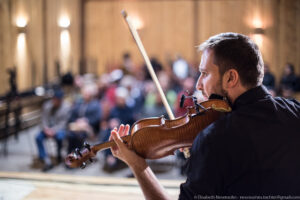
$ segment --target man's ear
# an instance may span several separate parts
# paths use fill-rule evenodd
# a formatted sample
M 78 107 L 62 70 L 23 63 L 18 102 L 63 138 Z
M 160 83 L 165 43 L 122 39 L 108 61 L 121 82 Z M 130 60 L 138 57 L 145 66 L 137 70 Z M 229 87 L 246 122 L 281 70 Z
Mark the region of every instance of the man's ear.
M 231 88 L 236 86 L 239 81 L 239 76 L 238 72 L 234 69 L 230 69 L 224 73 L 223 78 L 223 83 L 226 89 L 227 88 Z

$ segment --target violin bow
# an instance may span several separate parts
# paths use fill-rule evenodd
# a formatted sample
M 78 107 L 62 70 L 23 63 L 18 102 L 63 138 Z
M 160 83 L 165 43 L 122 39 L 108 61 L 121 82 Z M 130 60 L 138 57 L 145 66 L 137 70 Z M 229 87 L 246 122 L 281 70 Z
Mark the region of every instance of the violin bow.
M 159 82 L 148 56 L 139 36 L 137 31 L 134 26 L 130 18 L 125 10 L 124 10 L 121 12 L 127 24 L 134 39 L 135 40 L 139 50 L 143 57 L 146 64 L 148 70 L 156 86 L 167 112 L 170 119 L 170 120 L 174 120 L 175 118 L 173 114 L 169 104 L 168 103 L 164 93 Z M 183 151 L 185 158 L 189 158 L 190 157 L 190 153 L 188 148 L 184 148 Z
M 139 50 L 143 57 L 146 64 L 148 70 L 154 82 L 159 93 L 163 103 L 165 107 L 169 117 L 171 120 L 175 119 L 169 104 L 168 103 L 164 93 L 162 89 L 158 79 L 153 68 L 145 49 L 138 34 L 138 33 L 133 24 L 130 17 L 128 16 L 126 11 L 122 10 L 124 11 L 121 12 L 127 24 L 134 39 L 135 40 Z

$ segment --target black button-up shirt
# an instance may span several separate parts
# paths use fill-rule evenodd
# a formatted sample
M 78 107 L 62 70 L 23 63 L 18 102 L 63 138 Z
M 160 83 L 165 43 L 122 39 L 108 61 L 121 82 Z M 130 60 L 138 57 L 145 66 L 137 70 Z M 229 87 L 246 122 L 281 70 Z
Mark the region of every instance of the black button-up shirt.
M 188 162 L 188 172 L 186 182 L 181 185 L 179 199 L 200 199 L 207 198 L 207 195 L 232 195 L 236 196 L 245 195 L 300 195 L 300 103 L 294 100 L 289 100 L 278 97 L 274 98 L 269 94 L 265 88 L 260 86 L 249 90 L 237 98 L 232 107 L 233 111 L 209 126 L 198 134 L 191 149 L 191 156 Z

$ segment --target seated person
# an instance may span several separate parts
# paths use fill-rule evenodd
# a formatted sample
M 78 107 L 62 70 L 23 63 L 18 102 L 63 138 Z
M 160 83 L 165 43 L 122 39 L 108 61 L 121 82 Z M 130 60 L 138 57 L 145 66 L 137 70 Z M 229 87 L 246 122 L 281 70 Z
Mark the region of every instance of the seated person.
M 128 90 L 127 89 L 123 87 L 120 87 L 116 89 L 116 105 L 111 109 L 109 117 L 110 119 L 115 118 L 119 119 L 121 124 L 127 124 L 132 125 L 135 121 L 133 113 L 133 108 L 127 105 L 127 100 L 129 96 Z
M 105 149 L 103 152 L 104 157 L 104 161 L 103 170 L 107 172 L 113 172 L 119 169 L 119 165 L 120 163 L 112 154 L 110 149 Z M 99 140 L 101 143 L 109 141 L 110 132 L 114 129 L 113 128 L 120 126 L 120 122 L 119 119 L 115 118 L 113 118 L 108 120 L 106 127 L 100 127 L 102 128 L 99 134 Z
M 127 100 L 129 95 L 127 89 L 123 87 L 118 87 L 116 90 L 116 105 L 111 110 L 109 116 L 107 127 L 102 127 L 102 131 L 100 132 L 100 136 L 101 142 L 108 141 L 109 139 L 110 133 L 113 128 L 118 126 L 122 123 L 123 124 L 127 124 L 132 125 L 135 121 L 134 116 L 133 109 L 127 105 L 126 100 Z M 110 149 L 108 149 L 104 151 L 105 163 L 103 169 L 109 172 L 112 172 L 119 169 L 123 167 L 123 163 L 118 160 L 114 157 L 112 155 Z
M 269 65 L 265 63 L 264 66 L 264 72 L 263 85 L 267 87 L 266 88 L 270 89 L 274 89 L 275 87 L 275 77 L 271 72 L 269 68 Z
M 63 140 L 65 138 L 66 126 L 68 118 L 68 115 L 70 108 L 69 104 L 64 101 L 63 98 L 64 95 L 62 90 L 55 90 L 53 98 L 45 103 L 44 103 L 42 111 L 42 129 L 36 137 L 36 141 L 38 149 L 39 155 L 39 159 L 43 161 L 45 165 L 44 166 L 43 171 L 47 171 L 53 167 L 53 165 L 45 149 L 43 142 L 46 138 L 54 138 L 57 144 L 57 161 L 60 162 L 62 157 L 61 152 Z
M 296 73 L 295 75 L 295 70 L 293 65 L 289 63 L 287 63 L 284 69 L 284 72 L 282 77 L 280 81 L 280 88 L 286 88 L 291 90 L 294 91 L 296 90 L 297 78 Z
M 80 148 L 85 140 L 88 138 L 93 138 L 94 134 L 98 132 L 99 124 L 101 116 L 101 109 L 100 104 L 95 98 L 97 94 L 97 88 L 94 84 L 90 84 L 83 86 L 81 91 L 82 97 L 80 101 L 75 103 L 71 111 L 71 115 L 69 120 L 69 124 L 68 141 L 68 153 L 72 152 L 76 148 Z

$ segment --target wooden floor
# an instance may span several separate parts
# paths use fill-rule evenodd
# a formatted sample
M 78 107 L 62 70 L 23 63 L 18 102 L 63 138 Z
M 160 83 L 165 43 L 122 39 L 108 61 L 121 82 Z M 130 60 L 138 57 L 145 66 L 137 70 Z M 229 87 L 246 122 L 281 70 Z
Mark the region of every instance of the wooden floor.
M 37 173 L 2 172 L 0 172 L 0 200 L 75 200 L 115 200 L 119 199 L 126 200 L 138 200 L 143 199 L 142 193 L 135 179 L 121 178 L 95 177 L 68 175 L 61 175 Z M 179 186 L 182 181 L 176 180 L 161 180 L 162 183 L 172 197 L 172 199 L 178 199 L 179 190 Z

